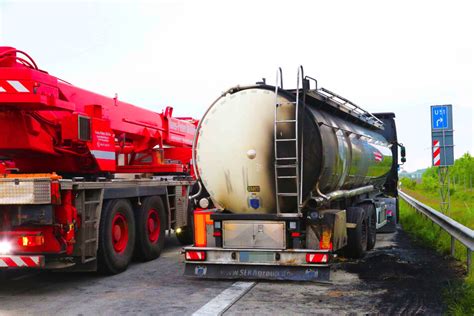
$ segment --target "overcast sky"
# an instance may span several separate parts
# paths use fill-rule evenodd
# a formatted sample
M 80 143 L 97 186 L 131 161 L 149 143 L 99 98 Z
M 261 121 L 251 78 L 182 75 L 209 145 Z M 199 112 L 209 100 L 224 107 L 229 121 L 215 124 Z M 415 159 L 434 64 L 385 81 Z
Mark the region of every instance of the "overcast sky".
M 196 1 L 100 2 L 90 1 L 74 2 L 10 1 L 0 0 L 0 44 L 24 50 L 34 57 L 39 67 L 80 87 L 112 97 L 116 92 L 121 100 L 158 111 L 169 105 L 174 106 L 176 115 L 200 117 L 221 92 L 235 85 L 253 83 L 263 77 L 273 84 L 277 67 L 283 67 L 285 85 L 292 88 L 296 83 L 296 68 L 302 63 L 307 74 L 317 78 L 320 85 L 340 94 L 372 112 L 396 112 L 400 140 L 407 146 L 407 170 L 411 171 L 431 165 L 430 115 L 429 106 L 435 104 L 454 104 L 455 157 L 469 151 L 473 154 L 474 88 L 474 25 L 472 1 L 394 1 L 391 5 L 386 1 Z

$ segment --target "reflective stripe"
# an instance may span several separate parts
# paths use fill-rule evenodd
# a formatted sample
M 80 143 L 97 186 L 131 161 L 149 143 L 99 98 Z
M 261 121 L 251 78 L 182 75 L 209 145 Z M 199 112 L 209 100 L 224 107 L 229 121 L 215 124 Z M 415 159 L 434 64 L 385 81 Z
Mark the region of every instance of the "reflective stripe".
M 8 83 L 18 92 L 31 92 L 19 81 L 11 80 L 7 80 Z
M 91 154 L 97 159 L 116 160 L 115 153 L 116 152 L 110 151 L 92 150 L 91 149 Z
M 16 256 L 12 256 L 11 259 L 15 262 L 16 266 L 20 267 L 25 266 L 26 266 L 26 264 L 21 258 Z
M 6 92 L 6 90 L 2 87 L 0 85 L 0 92 Z
M 42 257 L 40 256 L 27 256 L 5 255 L 0 255 L 0 268 L 35 268 L 43 266 Z
M 435 166 L 439 166 L 440 164 L 440 153 L 441 149 L 440 148 L 439 142 L 438 140 L 434 140 L 433 143 L 433 163 Z

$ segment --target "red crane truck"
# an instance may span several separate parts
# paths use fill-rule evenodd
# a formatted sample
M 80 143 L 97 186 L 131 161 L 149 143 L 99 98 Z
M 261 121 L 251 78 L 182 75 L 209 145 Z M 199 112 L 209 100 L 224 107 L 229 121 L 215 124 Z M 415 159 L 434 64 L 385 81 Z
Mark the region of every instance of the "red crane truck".
M 192 143 L 197 123 L 195 119 L 172 117 L 172 107 L 167 107 L 163 113 L 157 113 L 76 87 L 41 70 L 29 55 L 12 47 L 0 47 L 0 268 L 27 268 L 66 269 L 80 271 L 99 271 L 110 274 L 124 272 L 133 257 L 144 261 L 158 258 L 163 247 L 166 230 L 181 232 L 177 237 L 185 242 L 189 218 L 188 197 L 194 182 L 190 169 Z

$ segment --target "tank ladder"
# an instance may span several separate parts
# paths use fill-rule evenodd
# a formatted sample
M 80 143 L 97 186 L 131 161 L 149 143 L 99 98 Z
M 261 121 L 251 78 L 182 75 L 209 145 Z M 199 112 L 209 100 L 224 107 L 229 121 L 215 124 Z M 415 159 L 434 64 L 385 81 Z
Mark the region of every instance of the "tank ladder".
M 281 209 L 281 203 L 285 200 L 290 201 L 294 204 L 299 216 L 301 216 L 302 199 L 301 194 L 299 160 L 298 117 L 299 111 L 298 109 L 299 105 L 300 77 L 303 76 L 302 67 L 298 67 L 297 78 L 296 101 L 292 102 L 291 101 L 280 103 L 278 99 L 278 93 L 279 89 L 283 89 L 282 71 L 279 67 L 276 77 L 275 94 L 274 129 L 274 165 L 277 214 L 281 216 L 289 215 L 294 217 L 295 213 L 283 213 Z M 282 118 L 281 112 L 284 105 L 293 105 L 294 113 L 293 119 Z M 295 152 L 289 151 L 292 153 L 285 155 L 282 153 L 282 149 L 288 149 L 293 147 Z M 283 131 L 294 131 L 284 135 Z M 280 191 L 283 187 L 285 192 Z

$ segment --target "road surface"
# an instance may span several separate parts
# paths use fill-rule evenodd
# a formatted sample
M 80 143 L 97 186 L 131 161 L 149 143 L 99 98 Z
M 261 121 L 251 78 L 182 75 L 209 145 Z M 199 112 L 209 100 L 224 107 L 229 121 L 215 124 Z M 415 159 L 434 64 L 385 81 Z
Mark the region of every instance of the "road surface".
M 89 273 L 53 273 L 49 272 L 21 273 L 9 271 L 0 275 L 0 315 L 64 315 L 109 315 L 114 314 L 153 315 L 157 314 L 176 315 L 206 315 L 220 313 L 227 315 L 262 314 L 266 315 L 331 313 L 440 314 L 444 311 L 441 294 L 444 286 L 459 275 L 459 268 L 447 268 L 454 265 L 431 251 L 414 245 L 401 229 L 397 233 L 379 235 L 376 248 L 360 261 L 342 261 L 335 266 L 332 275 L 332 284 L 322 284 L 291 282 L 260 282 L 210 281 L 189 279 L 182 276 L 183 268 L 182 258 L 179 252 L 181 248 L 175 238 L 168 238 L 167 248 L 159 259 L 146 263 L 133 263 L 126 272 L 115 276 L 105 277 Z

